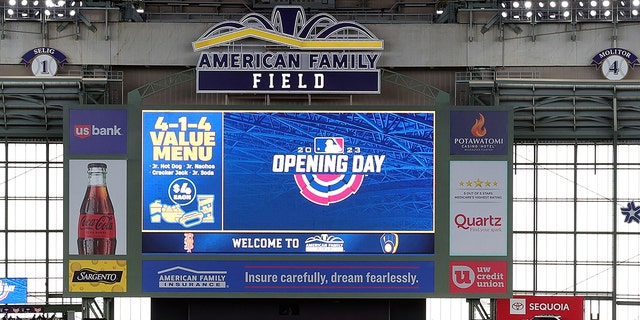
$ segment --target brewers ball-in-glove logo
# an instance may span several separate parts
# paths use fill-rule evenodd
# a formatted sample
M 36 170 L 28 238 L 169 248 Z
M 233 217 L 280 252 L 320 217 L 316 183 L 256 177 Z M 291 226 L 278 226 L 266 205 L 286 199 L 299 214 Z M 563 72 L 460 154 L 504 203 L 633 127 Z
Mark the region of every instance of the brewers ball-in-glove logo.
M 296 154 L 277 154 L 273 156 L 273 172 L 283 173 L 294 172 L 294 179 L 302 195 L 311 202 L 321 205 L 328 205 L 342 201 L 356 193 L 362 184 L 366 173 L 381 172 L 386 155 L 363 155 L 358 147 L 345 146 L 344 137 L 315 137 L 312 146 L 298 146 Z

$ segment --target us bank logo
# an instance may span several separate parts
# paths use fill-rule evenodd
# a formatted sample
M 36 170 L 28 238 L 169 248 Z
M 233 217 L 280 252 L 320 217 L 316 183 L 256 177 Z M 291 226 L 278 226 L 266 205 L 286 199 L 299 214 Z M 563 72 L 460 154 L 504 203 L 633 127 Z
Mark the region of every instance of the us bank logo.
M 355 194 L 361 186 L 366 175 L 372 173 L 380 173 L 387 155 L 380 155 L 364 154 L 359 146 L 345 146 L 344 137 L 337 137 L 315 137 L 312 145 L 298 146 L 293 154 L 274 154 L 272 160 L 272 173 L 288 173 L 293 174 L 294 180 L 299 189 L 302 196 L 313 203 L 321 205 L 328 205 L 340 202 Z
M 344 93 L 359 94 L 380 93 L 380 72 L 377 65 L 384 42 L 379 39 L 365 27 L 355 22 L 339 21 L 329 14 L 321 13 L 308 18 L 301 6 L 276 6 L 269 18 L 257 13 L 250 13 L 238 21 L 227 21 L 216 24 L 200 36 L 192 45 L 194 52 L 201 52 L 196 65 L 197 77 L 197 92 L 202 93 Z M 276 48 L 271 52 L 267 47 Z M 210 49 L 218 49 L 215 51 L 205 51 Z
M 127 154 L 127 110 L 123 109 L 69 109 L 69 146 L 71 154 Z

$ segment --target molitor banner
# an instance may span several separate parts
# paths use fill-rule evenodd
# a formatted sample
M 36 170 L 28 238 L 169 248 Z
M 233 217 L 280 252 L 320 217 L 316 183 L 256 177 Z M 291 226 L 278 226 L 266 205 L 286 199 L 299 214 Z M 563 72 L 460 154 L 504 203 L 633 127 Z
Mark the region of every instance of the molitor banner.
M 380 58 L 380 52 L 383 48 L 383 42 L 363 26 L 354 22 L 342 22 L 323 12 L 307 19 L 304 9 L 299 6 L 278 6 L 273 9 L 271 19 L 257 13 L 250 13 L 238 21 L 224 21 L 213 26 L 192 43 L 194 52 L 200 52 L 196 65 L 197 77 L 196 91 L 202 93 L 337 93 L 362 94 L 380 93 L 380 72 L 376 65 Z M 267 47 L 282 48 L 281 50 L 268 51 Z M 215 47 L 217 51 L 204 51 Z
M 142 202 L 143 254 L 175 253 L 314 254 L 348 255 L 353 254 L 434 254 L 434 112 L 365 112 L 357 113 L 309 112 L 237 112 L 148 110 L 142 112 Z
M 515 296 L 510 299 L 497 299 L 497 309 L 496 320 L 521 320 L 542 319 L 549 320 L 553 319 L 558 320 L 582 320 L 584 311 L 584 297 L 574 296 Z

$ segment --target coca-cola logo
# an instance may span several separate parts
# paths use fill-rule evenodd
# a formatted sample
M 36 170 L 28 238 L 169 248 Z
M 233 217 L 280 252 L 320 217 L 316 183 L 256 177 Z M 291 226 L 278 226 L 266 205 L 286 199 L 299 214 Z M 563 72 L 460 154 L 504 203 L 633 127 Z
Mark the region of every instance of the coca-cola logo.
M 115 220 L 113 215 L 84 215 L 80 217 L 80 228 L 98 230 L 114 230 L 115 226 Z
M 502 218 L 491 215 L 483 217 L 469 217 L 462 213 L 461 213 L 454 216 L 454 221 L 457 227 L 463 229 L 467 230 L 473 227 L 502 227 Z

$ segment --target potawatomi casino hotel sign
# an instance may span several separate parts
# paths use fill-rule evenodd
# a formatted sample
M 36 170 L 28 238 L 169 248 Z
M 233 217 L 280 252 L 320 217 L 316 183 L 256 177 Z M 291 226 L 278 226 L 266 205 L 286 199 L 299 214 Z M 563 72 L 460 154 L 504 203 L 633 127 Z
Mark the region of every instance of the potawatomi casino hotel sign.
M 339 22 L 329 14 L 321 13 L 307 19 L 303 8 L 299 6 L 277 6 L 273 11 L 270 20 L 262 15 L 255 13 L 250 13 L 238 21 L 224 21 L 213 26 L 192 43 L 194 52 L 201 52 L 196 65 L 197 75 L 197 93 L 338 93 L 361 94 L 380 93 L 380 72 L 376 66 L 383 48 L 383 41 L 379 39 L 363 26 L 354 22 Z M 212 48 L 219 48 L 219 51 L 204 51 Z

